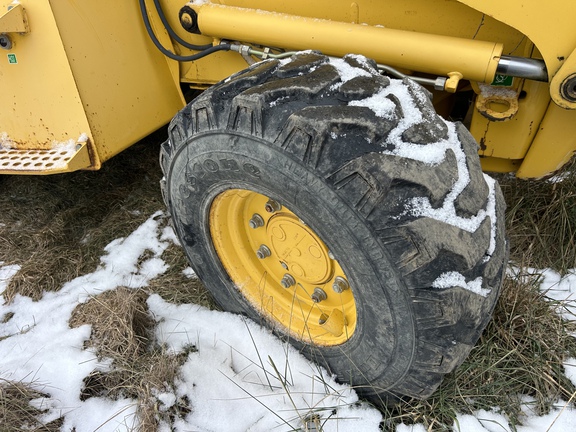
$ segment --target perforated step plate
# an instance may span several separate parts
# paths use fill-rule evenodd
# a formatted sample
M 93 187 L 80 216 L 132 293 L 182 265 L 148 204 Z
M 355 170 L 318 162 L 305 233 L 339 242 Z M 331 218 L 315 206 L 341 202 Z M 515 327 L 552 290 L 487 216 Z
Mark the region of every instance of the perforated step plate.
M 51 174 L 75 171 L 81 169 L 90 167 L 91 164 L 86 143 L 76 143 L 78 144 L 65 145 L 46 150 L 27 150 L 3 148 L 0 147 L 0 174 Z

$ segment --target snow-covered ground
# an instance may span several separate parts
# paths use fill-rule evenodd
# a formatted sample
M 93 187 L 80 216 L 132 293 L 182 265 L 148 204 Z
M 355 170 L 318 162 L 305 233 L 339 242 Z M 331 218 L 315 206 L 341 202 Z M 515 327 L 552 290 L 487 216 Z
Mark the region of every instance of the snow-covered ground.
M 280 431 L 303 430 L 311 414 L 319 416 L 323 431 L 378 431 L 382 416 L 379 411 L 359 402 L 353 389 L 336 382 L 321 369 L 255 323 L 231 314 L 208 310 L 196 305 L 173 305 L 153 294 L 147 302 L 156 324 L 157 341 L 177 353 L 193 345 L 197 350 L 188 354 L 187 360 L 181 368 L 174 392 L 157 394 L 160 410 L 167 409 L 184 395 L 190 402 L 192 412 L 172 425 L 163 424 L 164 431 Z M 83 379 L 96 369 L 105 371 L 111 366 L 106 361 L 98 362 L 95 352 L 84 346 L 92 331 L 88 325 L 70 329 L 68 322 L 75 307 L 93 296 L 120 286 L 139 288 L 168 269 L 161 257 L 163 252 L 175 239 L 172 230 L 165 226 L 160 213 L 156 213 L 130 235 L 112 242 L 106 247 L 98 270 L 69 281 L 57 292 L 48 292 L 37 302 L 19 295 L 7 306 L 1 296 L 9 281 L 19 270 L 18 265 L 0 265 L 0 379 L 29 383 L 51 397 L 33 401 L 34 405 L 46 411 L 42 420 L 49 421 L 64 416 L 63 431 L 89 432 L 124 431 L 137 426 L 136 401 L 129 399 L 114 400 L 98 397 L 80 401 Z M 517 427 L 518 432 L 566 432 L 575 430 L 576 411 L 561 400 L 547 416 L 538 417 L 529 410 L 530 400 L 526 399 L 524 426 Z M 460 415 L 454 425 L 454 431 L 471 432 L 512 432 L 505 417 L 495 408 L 490 411 L 479 411 L 473 415 Z M 555 300 L 572 300 L 576 295 L 576 271 L 562 278 L 550 270 L 541 271 L 543 289 Z M 576 384 L 576 358 L 566 361 L 567 374 Z M 423 425 L 409 426 L 399 425 L 398 432 L 425 432 Z

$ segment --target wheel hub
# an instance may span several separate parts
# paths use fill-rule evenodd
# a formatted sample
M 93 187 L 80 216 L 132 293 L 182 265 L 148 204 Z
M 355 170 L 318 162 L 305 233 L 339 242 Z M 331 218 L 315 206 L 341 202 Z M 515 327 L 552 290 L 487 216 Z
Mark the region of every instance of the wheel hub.
M 342 344 L 352 336 L 356 326 L 357 312 L 352 289 L 336 289 L 344 283 L 348 287 L 346 275 L 321 238 L 295 214 L 280 203 L 254 192 L 235 189 L 223 192 L 214 199 L 210 212 L 210 232 L 217 255 L 239 292 L 259 314 L 263 315 L 283 331 L 305 342 L 328 346 Z
M 333 267 L 327 249 L 315 233 L 293 216 L 281 214 L 273 216 L 269 221 L 266 229 L 269 237 L 273 255 L 277 256 L 287 267 L 286 269 L 301 281 L 310 284 L 325 284 L 333 273 Z

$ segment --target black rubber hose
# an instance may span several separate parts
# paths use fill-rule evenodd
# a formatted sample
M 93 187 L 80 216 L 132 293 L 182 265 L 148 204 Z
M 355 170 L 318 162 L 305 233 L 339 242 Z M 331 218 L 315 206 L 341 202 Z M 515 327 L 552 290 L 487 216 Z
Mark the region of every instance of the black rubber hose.
M 222 44 L 214 46 L 210 46 L 210 48 L 203 50 L 196 54 L 188 56 L 179 56 L 166 49 L 159 41 L 154 33 L 150 23 L 150 21 L 146 11 L 145 0 L 139 0 L 139 3 L 142 17 L 148 34 L 154 44 L 163 54 L 172 59 L 181 62 L 194 61 L 218 51 L 225 51 L 230 50 L 230 44 Z
M 168 22 L 160 4 L 159 0 L 154 0 L 154 3 L 159 16 L 164 26 L 172 38 L 180 44 L 185 47 L 193 50 L 200 51 L 208 49 L 213 46 L 211 44 L 205 45 L 194 45 L 189 43 L 176 34 L 175 32 Z

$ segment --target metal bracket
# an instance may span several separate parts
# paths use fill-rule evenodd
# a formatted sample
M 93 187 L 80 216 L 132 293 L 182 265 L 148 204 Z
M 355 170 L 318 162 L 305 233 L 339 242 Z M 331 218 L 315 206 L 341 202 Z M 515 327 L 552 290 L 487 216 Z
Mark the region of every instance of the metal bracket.
M 576 110 L 576 48 L 564 62 L 551 81 L 550 91 L 553 101 L 559 106 L 565 109 Z
M 479 85 L 480 91 L 476 99 L 476 108 L 482 115 L 492 121 L 505 121 L 510 119 L 518 112 L 519 106 L 518 100 L 519 96 L 519 92 L 513 89 L 501 88 L 481 84 Z
M 6 12 L 0 16 L 0 33 L 27 33 L 30 31 L 28 21 L 23 6 L 19 3 L 13 4 L 8 5 L 8 8 Z

